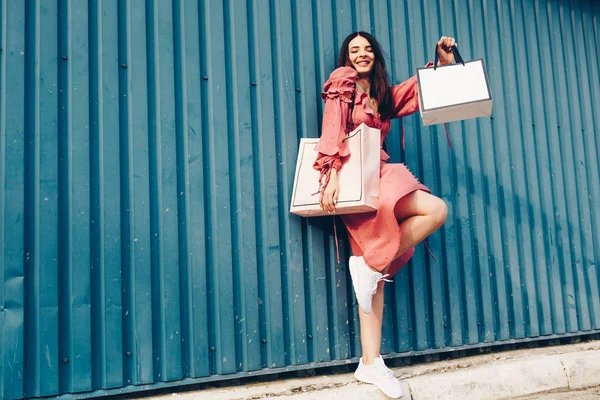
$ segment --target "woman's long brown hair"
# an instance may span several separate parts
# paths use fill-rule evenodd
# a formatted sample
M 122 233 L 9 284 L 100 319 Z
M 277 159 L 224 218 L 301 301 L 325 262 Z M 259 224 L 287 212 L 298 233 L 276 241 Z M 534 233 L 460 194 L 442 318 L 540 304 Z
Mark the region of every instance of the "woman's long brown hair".
M 370 97 L 376 100 L 378 104 L 378 112 L 382 120 L 389 119 L 392 113 L 392 99 L 390 86 L 383 55 L 380 45 L 374 37 L 368 33 L 363 31 L 353 33 L 346 37 L 341 47 L 338 62 L 338 67 L 348 66 L 352 67 L 349 57 L 349 42 L 358 36 L 364 37 L 370 44 L 375 57 L 373 69 L 370 78 L 371 83 L 370 88 Z

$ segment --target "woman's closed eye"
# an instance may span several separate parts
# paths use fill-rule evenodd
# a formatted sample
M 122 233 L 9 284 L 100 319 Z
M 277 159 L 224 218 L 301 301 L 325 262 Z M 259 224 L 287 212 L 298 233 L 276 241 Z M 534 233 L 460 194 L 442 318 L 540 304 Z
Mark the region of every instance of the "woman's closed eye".
M 350 49 L 350 53 L 358 53 L 360 50 L 360 48 L 356 46 Z M 373 51 L 371 46 L 367 47 L 363 50 L 369 53 L 372 53 Z

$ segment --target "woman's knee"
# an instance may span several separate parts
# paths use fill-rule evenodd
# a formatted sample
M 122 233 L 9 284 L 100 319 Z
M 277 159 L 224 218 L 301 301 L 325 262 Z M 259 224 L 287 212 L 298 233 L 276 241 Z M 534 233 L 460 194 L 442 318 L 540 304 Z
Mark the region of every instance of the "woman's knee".
M 438 227 L 442 225 L 443 225 L 447 218 L 448 212 L 448 208 L 447 204 L 444 200 L 440 198 L 436 198 L 435 204 L 432 211 L 432 215 L 433 215 L 438 225 Z

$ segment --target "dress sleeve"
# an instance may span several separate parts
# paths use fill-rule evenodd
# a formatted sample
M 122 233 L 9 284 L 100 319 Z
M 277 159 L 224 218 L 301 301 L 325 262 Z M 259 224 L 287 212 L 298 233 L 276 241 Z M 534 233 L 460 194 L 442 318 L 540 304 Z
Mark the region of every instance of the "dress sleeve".
M 413 76 L 404 82 L 391 88 L 394 113 L 393 111 L 391 118 L 401 118 L 411 114 L 419 110 L 418 88 L 417 77 Z M 429 67 L 433 66 L 433 63 L 429 62 L 425 67 Z
M 353 98 L 353 94 L 355 90 L 355 84 L 358 74 L 353 68 L 347 67 L 342 67 L 334 70 L 325 84 L 322 97 L 325 101 L 321 136 L 315 150 L 319 153 L 313 167 L 320 172 L 321 190 L 324 190 L 329 180 L 329 176 L 332 168 L 338 171 L 342 165 L 342 158 L 349 156 L 349 149 L 345 142 L 347 121 L 350 104 Z

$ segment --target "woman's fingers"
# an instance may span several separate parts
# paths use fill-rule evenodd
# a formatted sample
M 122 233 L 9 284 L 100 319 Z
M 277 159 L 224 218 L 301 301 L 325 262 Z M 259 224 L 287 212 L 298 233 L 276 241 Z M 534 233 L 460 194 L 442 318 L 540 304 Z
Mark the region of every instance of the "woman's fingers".
M 337 201 L 337 196 L 335 190 L 334 192 L 330 192 L 326 191 L 324 194 L 323 199 L 323 207 L 322 207 L 325 211 L 330 212 L 330 213 L 335 212 L 336 208 L 335 204 Z
M 330 207 L 329 194 L 326 190 L 323 194 L 322 207 L 323 210 L 327 212 L 331 211 L 330 210 Z
M 439 46 L 437 47 L 444 48 L 445 42 L 445 38 L 443 35 L 438 42 L 437 44 Z
M 329 211 L 331 212 L 335 212 L 334 194 L 336 192 L 332 192 L 328 200 L 329 200 Z
M 455 39 L 451 37 L 442 36 L 438 42 L 438 46 L 442 48 L 445 52 L 450 52 L 452 48 L 455 44 Z
M 449 38 L 445 38 L 445 49 L 447 52 L 451 51 L 451 39 Z

